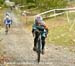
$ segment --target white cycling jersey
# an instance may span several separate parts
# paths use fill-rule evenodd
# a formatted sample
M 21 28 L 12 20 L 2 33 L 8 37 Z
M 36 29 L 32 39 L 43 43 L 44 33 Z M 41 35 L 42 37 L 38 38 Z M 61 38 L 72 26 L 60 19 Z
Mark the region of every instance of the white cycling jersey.
M 12 24 L 12 20 L 10 16 L 5 16 L 4 20 L 4 24 Z

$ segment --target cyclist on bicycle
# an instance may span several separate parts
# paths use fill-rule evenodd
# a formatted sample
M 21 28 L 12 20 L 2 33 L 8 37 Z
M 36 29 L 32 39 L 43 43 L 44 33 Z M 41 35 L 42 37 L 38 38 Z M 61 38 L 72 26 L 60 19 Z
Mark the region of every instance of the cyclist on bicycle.
M 44 54 L 44 49 L 45 43 L 45 39 L 47 36 L 48 32 L 48 28 L 43 20 L 41 16 L 36 16 L 35 21 L 33 25 L 32 31 L 33 37 L 35 35 L 34 41 L 34 45 L 33 50 L 36 51 L 36 46 L 39 35 L 40 31 L 41 32 L 41 36 L 42 44 L 42 54 Z
M 8 27 L 9 29 L 12 23 L 12 18 L 11 18 L 9 13 L 7 12 L 4 18 L 4 23 L 6 27 L 6 30 Z

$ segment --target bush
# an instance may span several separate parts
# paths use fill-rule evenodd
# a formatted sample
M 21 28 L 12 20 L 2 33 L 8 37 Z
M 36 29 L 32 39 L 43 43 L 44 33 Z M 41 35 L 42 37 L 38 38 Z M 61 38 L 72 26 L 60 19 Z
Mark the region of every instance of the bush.
M 30 8 L 34 8 L 35 6 L 35 4 L 33 3 L 29 3 L 27 8 L 30 9 Z

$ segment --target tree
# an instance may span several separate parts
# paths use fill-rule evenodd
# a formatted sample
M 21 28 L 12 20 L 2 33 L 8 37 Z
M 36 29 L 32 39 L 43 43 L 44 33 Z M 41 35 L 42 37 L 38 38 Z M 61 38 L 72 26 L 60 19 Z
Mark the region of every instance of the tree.
M 67 3 L 67 0 L 10 0 L 13 1 L 17 4 L 25 5 L 26 8 L 38 7 L 40 10 L 45 11 L 43 10 L 48 10 L 56 8 L 62 8 L 66 7 Z
M 0 0 L 0 6 L 3 4 L 4 0 Z
M 37 7 L 38 6 L 40 9 L 44 10 L 48 10 L 56 8 L 62 8 L 66 7 L 67 3 L 67 1 L 65 0 L 38 0 L 37 4 L 38 3 Z

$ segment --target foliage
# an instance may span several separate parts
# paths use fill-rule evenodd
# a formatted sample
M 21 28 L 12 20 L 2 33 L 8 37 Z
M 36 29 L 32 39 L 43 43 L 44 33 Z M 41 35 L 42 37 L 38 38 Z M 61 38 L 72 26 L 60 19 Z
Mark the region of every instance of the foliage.
M 44 10 L 49 10 L 55 8 L 61 8 L 66 7 L 67 3 L 67 1 L 65 0 L 10 0 L 13 1 L 17 4 L 23 5 L 28 8 L 38 7 L 39 9 L 43 11 Z
M 2 5 L 4 0 L 0 0 L 0 7 Z

